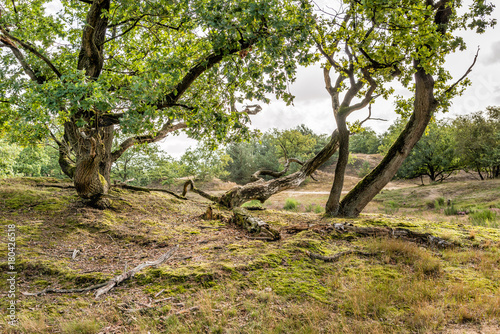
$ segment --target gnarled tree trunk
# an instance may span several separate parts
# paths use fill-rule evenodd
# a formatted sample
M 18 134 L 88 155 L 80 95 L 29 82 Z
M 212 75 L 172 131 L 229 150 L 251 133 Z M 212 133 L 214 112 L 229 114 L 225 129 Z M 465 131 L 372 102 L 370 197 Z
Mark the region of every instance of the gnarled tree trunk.
M 265 181 L 262 179 L 245 185 L 232 188 L 221 196 L 214 196 L 206 193 L 196 188 L 191 180 L 185 184 L 183 196 L 187 192 L 188 188 L 202 196 L 212 201 L 231 209 L 242 205 L 242 204 L 251 200 L 258 200 L 263 203 L 270 197 L 275 194 L 285 190 L 297 187 L 309 176 L 310 176 L 338 150 L 338 143 L 339 133 L 335 129 L 328 144 L 314 157 L 304 163 L 299 171 L 285 176 L 281 176 L 276 179 Z M 258 175 L 258 172 L 253 175 Z

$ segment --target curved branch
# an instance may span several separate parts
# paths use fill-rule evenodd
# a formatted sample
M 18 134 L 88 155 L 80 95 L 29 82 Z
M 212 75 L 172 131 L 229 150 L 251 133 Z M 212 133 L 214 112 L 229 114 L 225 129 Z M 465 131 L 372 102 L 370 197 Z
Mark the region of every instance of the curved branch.
M 445 94 L 451 92 L 459 83 L 465 79 L 472 70 L 477 60 L 480 49 L 479 45 L 478 48 L 474 58 L 473 62 L 463 76 L 454 83 L 444 92 Z
M 15 57 L 23 68 L 24 72 L 29 76 L 32 81 L 35 81 L 40 84 L 44 82 L 44 79 L 36 75 L 35 73 L 27 62 L 24 56 L 21 52 L 15 45 L 12 41 L 10 41 L 7 37 L 0 35 L 0 41 L 4 44 L 0 46 L 3 46 L 8 47 L 13 53 Z
M 172 89 L 171 93 L 166 94 L 161 100 L 156 103 L 157 109 L 162 109 L 176 104 L 178 100 L 198 77 L 206 71 L 210 69 L 221 61 L 226 55 L 235 53 L 248 48 L 253 44 L 253 41 L 240 42 L 238 48 L 232 48 L 224 52 L 214 53 L 205 58 L 190 69 L 179 83 Z
M 186 181 L 183 188 L 183 192 L 182 197 L 185 197 L 186 193 L 190 190 L 205 198 L 210 200 L 216 203 L 220 203 L 221 197 L 214 196 L 207 193 L 195 187 L 194 183 L 191 179 L 187 181 Z
M 163 139 L 170 133 L 177 130 L 182 129 L 188 126 L 184 123 L 178 123 L 173 126 L 169 120 L 157 134 L 144 135 L 132 137 L 127 139 L 121 143 L 118 149 L 111 153 L 111 161 L 114 162 L 129 148 L 135 145 L 140 144 L 147 143 L 151 143 L 159 141 Z
M 252 181 L 264 180 L 258 176 L 263 175 L 271 176 L 275 178 L 278 178 L 286 174 L 286 173 L 289 169 L 291 163 L 294 162 L 304 166 L 304 162 L 300 161 L 299 159 L 293 158 L 288 158 L 283 170 L 279 172 L 274 171 L 270 170 L 259 170 L 254 173 L 251 177 Z
M 339 138 L 338 130 L 335 130 L 328 144 L 314 157 L 305 162 L 300 170 L 292 174 L 267 181 L 261 180 L 247 184 L 243 186 L 238 186 L 229 190 L 219 197 L 208 194 L 194 187 L 193 181 L 189 180 L 185 183 L 184 188 L 183 197 L 190 188 L 201 196 L 230 209 L 237 207 L 246 202 L 254 199 L 263 202 L 273 195 L 282 191 L 299 186 L 307 177 L 312 175 L 315 171 L 333 155 L 338 148 Z

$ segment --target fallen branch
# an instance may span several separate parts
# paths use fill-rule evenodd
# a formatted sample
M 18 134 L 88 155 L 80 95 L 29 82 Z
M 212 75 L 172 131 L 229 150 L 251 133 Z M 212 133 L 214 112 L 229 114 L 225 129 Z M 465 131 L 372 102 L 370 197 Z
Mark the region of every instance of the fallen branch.
M 64 289 L 56 289 L 48 288 L 36 293 L 21 292 L 23 295 L 30 296 L 39 296 L 51 293 L 77 293 L 88 292 L 97 289 L 95 299 L 108 292 L 117 285 L 122 282 L 134 276 L 135 274 L 144 269 L 151 266 L 156 266 L 161 264 L 167 261 L 178 250 L 179 246 L 177 245 L 164 254 L 154 261 L 148 261 L 141 264 L 137 266 L 131 270 L 121 274 L 104 283 L 99 284 L 91 286 L 86 288 Z
M 109 281 L 106 285 L 100 288 L 96 291 L 95 298 L 98 298 L 109 291 L 117 285 L 123 281 L 129 279 L 137 273 L 147 267 L 160 265 L 170 258 L 177 251 L 180 246 L 176 245 L 167 252 L 154 261 L 148 261 L 141 264 L 137 266 L 131 270 L 115 277 Z
M 194 182 L 191 180 L 187 180 L 184 185 L 183 188 L 183 192 L 182 196 L 184 197 L 186 194 L 188 190 L 190 190 L 205 198 L 206 198 L 216 203 L 220 203 L 220 198 L 216 196 L 211 195 L 195 187 Z
M 378 254 L 379 254 L 379 252 L 373 253 L 368 253 L 356 250 L 347 250 L 349 251 L 340 252 L 332 256 L 325 256 L 307 251 L 306 252 L 307 255 L 312 259 L 316 259 L 321 260 L 327 262 L 334 262 L 338 261 L 341 257 L 352 254 L 360 255 L 365 256 L 374 256 Z
M 51 293 L 59 293 L 63 294 L 68 293 L 80 293 L 87 292 L 98 289 L 107 285 L 109 283 L 107 282 L 91 286 L 86 288 L 64 289 L 56 289 L 48 288 L 36 293 L 34 293 L 22 292 L 23 295 L 28 296 L 39 296 Z

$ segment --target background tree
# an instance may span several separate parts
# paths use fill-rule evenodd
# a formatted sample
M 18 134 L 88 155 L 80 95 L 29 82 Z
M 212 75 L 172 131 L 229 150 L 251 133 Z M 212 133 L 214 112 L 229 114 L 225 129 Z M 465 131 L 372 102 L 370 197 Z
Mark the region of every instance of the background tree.
M 428 127 L 426 132 L 417 143 L 397 172 L 396 177 L 409 179 L 424 176 L 428 176 L 431 182 L 442 181 L 451 175 L 453 171 L 460 169 L 460 158 L 457 156 L 455 138 L 452 127 L 446 121 L 440 121 L 436 122 L 431 122 Z
M 10 177 L 15 176 L 14 165 L 15 161 L 22 149 L 18 146 L 14 144 L 11 144 L 4 140 L 0 138 L 0 177 Z
M 476 171 L 481 179 L 490 178 L 496 178 L 500 177 L 500 107 L 488 107 L 486 112 L 477 112 L 471 115 L 457 117 L 453 122 L 456 144 L 457 142 L 457 152 L 466 168 L 471 169 Z
M 20 142 L 35 142 L 50 135 L 59 146 L 61 168 L 74 182 L 78 194 L 98 206 L 107 206 L 104 194 L 108 191 L 112 164 L 128 149 L 135 145 L 159 141 L 170 133 L 184 129 L 192 137 L 215 141 L 247 135 L 248 114 L 258 111 L 257 107 L 237 111 L 236 106 L 246 100 L 267 101 L 266 93 L 272 93 L 288 102 L 292 99 L 285 86 L 294 76 L 297 63 L 307 63 L 310 59 L 307 43 L 310 6 L 305 2 L 289 0 L 247 1 L 194 0 L 166 2 L 159 0 L 137 1 L 124 0 L 62 1 L 62 10 L 56 15 L 47 15 L 45 7 L 51 0 L 2 2 L 0 22 L 0 99 L 3 111 L 8 117 L 1 120 L 2 126 L 10 128 Z M 113 137 L 117 131 L 128 137 L 113 150 Z
M 252 181 L 252 174 L 259 169 L 277 170 L 281 169 L 277 149 L 274 142 L 274 138 L 270 134 L 266 133 L 259 138 L 257 135 L 253 137 L 247 142 L 238 142 L 229 144 L 226 149 L 226 153 L 230 158 L 226 167 L 228 173 L 227 180 L 235 182 L 239 184 L 245 184 Z
M 180 163 L 184 165 L 186 175 L 202 181 L 209 180 L 217 176 L 223 178 L 227 177 L 228 173 L 225 168 L 230 160 L 230 156 L 225 153 L 222 149 L 212 150 L 200 146 L 194 149 L 188 149 L 180 159 Z
M 374 154 L 379 153 L 379 146 L 381 145 L 381 141 L 379 137 L 374 130 L 369 127 L 365 127 L 359 132 L 351 136 L 349 144 L 349 152 L 353 153 Z

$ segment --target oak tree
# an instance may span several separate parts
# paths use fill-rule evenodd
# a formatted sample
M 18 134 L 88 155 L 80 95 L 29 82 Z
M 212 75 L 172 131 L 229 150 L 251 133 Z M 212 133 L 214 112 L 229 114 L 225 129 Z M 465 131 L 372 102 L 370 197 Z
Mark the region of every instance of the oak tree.
M 129 148 L 139 144 L 157 142 L 173 132 L 183 130 L 193 137 L 216 141 L 247 135 L 248 115 L 258 111 L 260 106 L 250 106 L 244 110 L 236 110 L 247 100 L 267 102 L 267 93 L 272 93 L 288 102 L 293 98 L 287 91 L 287 82 L 293 79 L 297 64 L 310 61 L 308 42 L 310 23 L 310 6 L 306 1 L 284 0 L 119 0 L 62 0 L 58 13 L 52 13 L 47 10 L 52 0 L 13 0 L 0 2 L 0 128 L 7 129 L 20 143 L 34 142 L 50 136 L 59 146 L 61 168 L 73 181 L 79 196 L 90 201 L 94 205 L 104 207 L 108 205 L 106 197 L 110 184 L 110 166 Z M 112 144 L 116 133 L 125 138 L 115 149 Z

